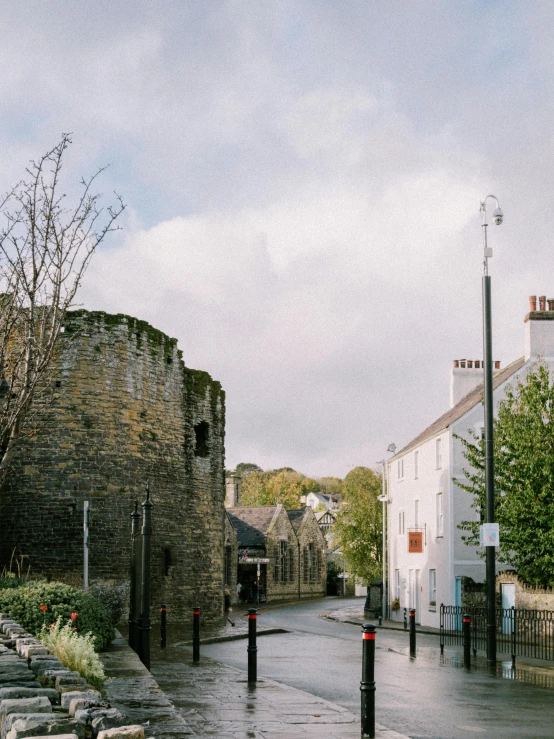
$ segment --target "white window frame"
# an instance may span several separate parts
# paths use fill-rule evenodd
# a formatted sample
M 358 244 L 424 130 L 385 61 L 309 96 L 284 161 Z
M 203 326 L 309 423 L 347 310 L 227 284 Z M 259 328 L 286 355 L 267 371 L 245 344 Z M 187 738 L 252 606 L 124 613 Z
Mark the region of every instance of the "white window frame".
M 436 591 L 436 569 L 429 569 L 429 610 L 436 610 L 436 598 L 437 600 Z
M 405 532 L 405 512 L 403 509 L 398 512 L 398 534 L 402 536 Z
M 419 499 L 415 499 L 414 502 L 414 528 L 417 530 L 419 527 Z
M 439 491 L 436 495 L 436 538 L 442 538 L 444 535 L 444 524 L 443 501 L 443 492 Z
M 395 572 L 394 591 L 394 598 L 400 600 L 400 570 L 396 568 Z
M 441 443 L 442 439 L 438 438 L 437 440 L 436 438 L 436 469 L 442 469 L 442 452 L 441 447 L 442 447 Z
M 404 458 L 397 460 L 397 479 L 401 481 L 404 477 Z
M 419 473 L 419 451 L 415 451 L 414 454 L 414 479 L 418 479 Z

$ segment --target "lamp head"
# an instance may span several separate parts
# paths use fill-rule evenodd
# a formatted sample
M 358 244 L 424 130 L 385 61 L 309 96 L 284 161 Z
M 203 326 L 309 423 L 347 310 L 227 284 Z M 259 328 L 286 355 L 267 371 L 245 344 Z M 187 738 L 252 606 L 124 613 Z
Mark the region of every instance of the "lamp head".
M 494 210 L 493 215 L 494 223 L 497 225 L 501 225 L 503 221 L 503 213 L 500 207 L 498 207 Z

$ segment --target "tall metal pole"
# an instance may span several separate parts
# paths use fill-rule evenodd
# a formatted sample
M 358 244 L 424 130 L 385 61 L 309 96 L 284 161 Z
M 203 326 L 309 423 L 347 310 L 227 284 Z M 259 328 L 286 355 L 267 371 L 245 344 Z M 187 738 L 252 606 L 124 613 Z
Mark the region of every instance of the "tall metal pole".
M 502 221 L 502 214 L 495 196 L 489 195 L 481 204 L 484 250 L 484 272 L 482 280 L 483 292 L 483 334 L 484 356 L 484 437 L 486 523 L 495 523 L 493 424 L 493 371 L 492 348 L 491 290 L 491 283 L 488 271 L 488 258 L 492 256 L 492 250 L 488 248 L 487 239 L 487 230 L 486 201 L 490 196 L 496 201 L 495 222 L 499 225 Z M 496 664 L 496 585 L 495 546 L 486 546 L 486 579 L 487 601 L 487 664 L 493 668 Z
M 150 500 L 150 485 L 148 481 L 146 499 L 142 504 L 143 513 L 142 532 L 142 555 L 141 610 L 138 630 L 139 634 L 139 657 L 147 669 L 150 669 L 150 559 L 151 537 L 151 515 L 152 503 Z
M 83 541 L 83 586 L 85 591 L 88 590 L 89 584 L 89 501 L 84 501 L 83 516 L 83 526 L 84 530 Z
M 387 575 L 387 540 L 386 533 L 387 533 L 386 520 L 386 460 L 383 458 L 382 487 L 382 544 L 382 616 L 385 621 L 388 616 L 388 598 Z

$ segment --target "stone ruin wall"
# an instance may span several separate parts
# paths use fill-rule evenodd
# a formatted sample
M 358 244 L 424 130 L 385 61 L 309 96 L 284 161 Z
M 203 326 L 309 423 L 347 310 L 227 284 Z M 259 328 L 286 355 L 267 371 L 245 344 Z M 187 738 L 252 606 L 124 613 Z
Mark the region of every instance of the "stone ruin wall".
M 519 578 L 515 572 L 511 571 L 506 571 L 498 574 L 496 584 L 498 594 L 500 591 L 502 583 L 515 583 L 515 607 L 519 609 L 542 610 L 549 610 L 554 611 L 554 588 L 545 588 L 529 585 Z
M 146 481 L 150 480 L 153 508 L 152 561 L 152 617 L 156 619 L 161 602 L 168 606 L 168 621 L 186 618 L 197 602 L 208 621 L 222 614 L 224 551 L 224 392 L 207 373 L 186 369 L 175 340 L 132 317 L 79 311 L 69 313 L 53 378 L 51 406 L 40 408 L 41 428 L 19 448 L 0 496 L 0 562 L 9 562 L 13 550 L 34 575 L 81 584 L 83 569 L 83 502 L 90 501 L 89 580 L 119 583 L 129 581 L 130 517 L 135 497 L 144 500 Z

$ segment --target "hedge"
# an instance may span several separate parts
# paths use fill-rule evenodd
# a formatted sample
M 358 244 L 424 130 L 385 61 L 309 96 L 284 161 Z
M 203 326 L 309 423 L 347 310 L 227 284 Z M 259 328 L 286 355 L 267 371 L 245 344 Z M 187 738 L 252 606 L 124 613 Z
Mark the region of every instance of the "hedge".
M 91 632 L 94 639 L 95 648 L 99 650 L 106 649 L 116 635 L 109 614 L 104 606 L 88 593 L 60 582 L 31 582 L 19 588 L 0 589 L 0 611 L 6 612 L 23 627 L 32 633 L 38 634 L 44 624 L 49 625 L 61 617 L 63 623 L 71 618 L 72 612 L 79 615 L 73 620 L 78 633 L 84 634 Z

